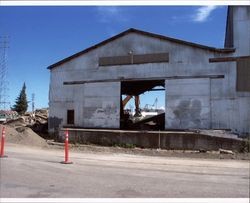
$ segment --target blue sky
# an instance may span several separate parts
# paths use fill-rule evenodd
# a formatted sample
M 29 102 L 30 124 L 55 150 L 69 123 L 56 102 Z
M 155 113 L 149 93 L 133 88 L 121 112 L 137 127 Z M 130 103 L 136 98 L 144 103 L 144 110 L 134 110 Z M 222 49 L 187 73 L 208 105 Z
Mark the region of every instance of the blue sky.
M 8 100 L 13 104 L 21 89 L 23 82 L 26 82 L 28 100 L 31 100 L 31 94 L 35 92 L 35 105 L 37 108 L 48 107 L 48 102 L 49 80 L 50 74 L 46 67 L 64 58 L 117 34 L 131 27 L 171 37 L 215 47 L 223 47 L 226 20 L 227 6 L 126 6 L 114 7 L 104 6 L 100 7 L 96 6 L 54 6 L 32 7 L 18 6 L 14 7 L 0 6 L 0 36 L 8 35 L 10 37 L 7 61 L 9 88 L 8 94 L 9 96 Z M 142 107 L 147 103 L 152 104 L 157 96 L 145 97 Z M 163 105 L 162 101 L 158 101 L 158 106 Z

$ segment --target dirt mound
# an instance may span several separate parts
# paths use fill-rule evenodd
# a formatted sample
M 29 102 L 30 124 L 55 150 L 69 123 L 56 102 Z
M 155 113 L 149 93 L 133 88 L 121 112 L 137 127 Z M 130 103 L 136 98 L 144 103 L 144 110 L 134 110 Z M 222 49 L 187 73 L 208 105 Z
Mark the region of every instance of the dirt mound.
M 37 109 L 33 112 L 27 112 L 23 115 L 22 116 L 18 115 L 14 117 L 7 117 L 7 118 L 4 122 L 4 124 L 15 128 L 22 127 L 27 127 L 31 128 L 34 132 L 38 134 L 42 137 L 44 138 L 48 138 L 49 137 L 48 132 L 48 110 L 47 108 L 45 109 Z
M 25 120 L 21 117 L 19 118 L 10 120 L 5 123 L 8 125 L 14 127 L 22 126 L 26 126 Z
M 48 145 L 46 141 L 34 132 L 34 131 L 27 127 L 18 127 L 8 126 L 6 125 L 5 127 L 6 131 L 6 135 L 5 139 L 7 143 L 12 143 L 25 145 L 41 147 L 47 147 Z M 1 131 L 2 133 L 2 126 L 0 126 Z

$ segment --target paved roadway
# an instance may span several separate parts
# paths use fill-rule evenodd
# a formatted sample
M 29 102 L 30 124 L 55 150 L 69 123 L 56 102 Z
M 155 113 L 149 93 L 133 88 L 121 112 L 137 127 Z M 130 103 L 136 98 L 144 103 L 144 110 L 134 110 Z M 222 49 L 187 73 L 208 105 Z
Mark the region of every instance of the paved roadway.
M 241 197 L 242 198 L 249 198 L 249 164 L 247 161 L 231 160 L 193 159 L 189 158 L 159 157 L 134 155 L 122 154 L 74 152 L 70 153 L 71 160 L 75 163 L 68 165 L 58 163 L 63 160 L 63 150 L 47 150 L 35 148 L 29 148 L 21 146 L 8 144 L 5 148 L 8 157 L 0 160 L 1 173 L 0 180 L 0 197 L 5 198 L 11 198 L 15 197 L 20 198 L 50 198 L 54 197 L 61 198 L 72 198 L 76 197 L 80 198 L 103 197 L 109 198 L 116 197 L 120 198 L 127 197 L 138 197 L 171 198 L 182 197 L 187 198 L 191 197 L 212 198 L 216 197 L 225 198 Z

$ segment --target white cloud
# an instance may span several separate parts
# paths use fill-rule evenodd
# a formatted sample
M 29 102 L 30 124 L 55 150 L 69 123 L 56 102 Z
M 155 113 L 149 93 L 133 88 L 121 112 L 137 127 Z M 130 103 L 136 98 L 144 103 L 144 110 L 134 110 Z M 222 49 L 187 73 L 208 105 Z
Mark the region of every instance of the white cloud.
M 128 21 L 128 19 L 121 8 L 122 7 L 112 6 L 98 6 L 96 10 L 97 10 L 99 21 L 99 22 L 104 23 L 108 23 L 116 21 L 117 22 L 124 22 Z
M 119 11 L 118 7 L 112 6 L 98 6 L 97 8 L 98 12 L 102 13 L 103 14 L 115 15 L 120 12 Z
M 219 6 L 203 6 L 197 9 L 195 14 L 192 19 L 195 22 L 203 22 L 207 21 L 209 17 L 213 10 L 214 10 Z

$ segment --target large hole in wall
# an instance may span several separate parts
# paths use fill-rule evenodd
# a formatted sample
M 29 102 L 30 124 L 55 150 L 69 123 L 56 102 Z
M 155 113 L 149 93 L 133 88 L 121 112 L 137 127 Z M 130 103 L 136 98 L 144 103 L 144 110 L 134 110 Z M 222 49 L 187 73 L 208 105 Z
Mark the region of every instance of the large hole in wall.
M 121 129 L 130 130 L 165 130 L 165 80 L 148 80 L 146 81 L 125 81 L 121 82 L 121 95 L 120 126 Z

